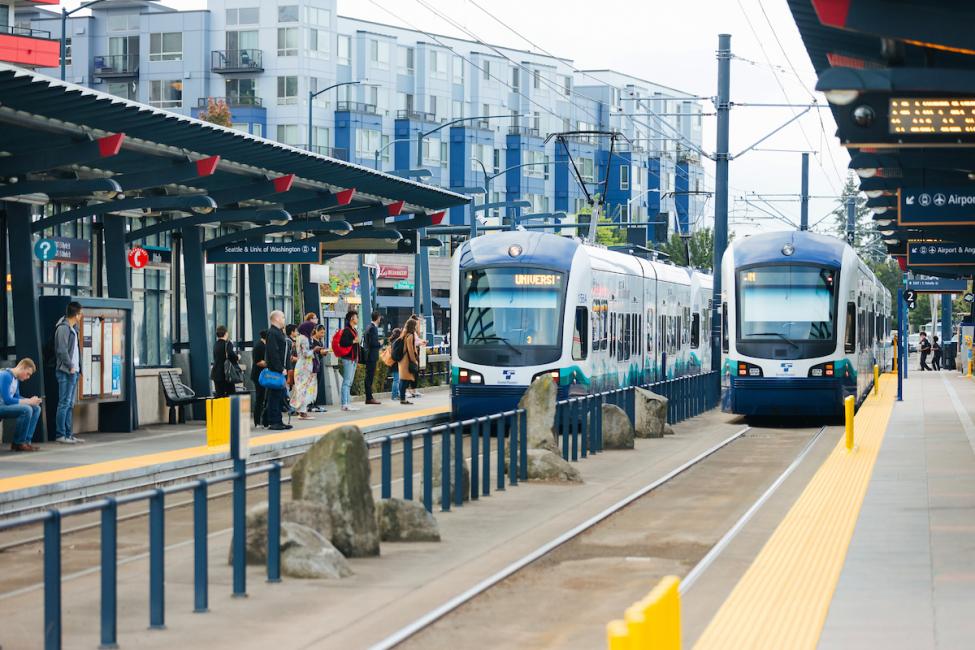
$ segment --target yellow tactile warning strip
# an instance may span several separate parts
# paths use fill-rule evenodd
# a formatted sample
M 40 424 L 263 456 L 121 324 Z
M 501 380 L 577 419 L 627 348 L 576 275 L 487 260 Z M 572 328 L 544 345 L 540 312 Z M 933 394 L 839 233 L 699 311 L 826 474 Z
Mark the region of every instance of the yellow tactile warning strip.
M 113 473 L 155 465 L 226 453 L 228 446 L 210 447 L 203 445 L 130 457 L 67 468 L 40 472 L 0 480 L 0 493 L 66 481 Z M 324 435 L 338 427 L 347 424 L 356 424 L 362 427 L 393 423 L 404 419 L 404 415 L 412 418 L 436 415 L 448 412 L 448 407 L 436 407 L 409 411 L 403 414 L 394 414 L 364 418 L 353 421 L 339 421 L 319 426 L 251 437 L 251 448 Z
M 812 649 L 817 646 L 890 416 L 896 391 L 895 381 L 890 374 L 881 377 L 880 396 L 870 395 L 855 416 L 855 449 L 847 453 L 842 438 L 811 480 L 707 627 L 695 646 L 696 650 L 723 648 Z

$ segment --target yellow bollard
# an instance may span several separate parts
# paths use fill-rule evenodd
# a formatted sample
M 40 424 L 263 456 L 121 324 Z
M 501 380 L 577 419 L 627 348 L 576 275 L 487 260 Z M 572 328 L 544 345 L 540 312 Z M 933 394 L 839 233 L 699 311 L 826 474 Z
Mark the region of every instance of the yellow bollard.
M 879 395 L 879 386 L 880 370 L 879 365 L 875 364 L 874 367 L 874 394 L 875 396 Z
M 639 605 L 643 610 L 647 628 L 648 648 L 655 650 L 681 650 L 681 620 L 679 586 L 679 579 L 673 575 L 663 578 Z
M 607 625 L 607 646 L 608 650 L 638 650 L 630 646 L 628 628 L 626 622 L 619 619 L 611 620 Z
M 229 444 L 230 430 L 230 398 L 212 398 L 206 400 L 206 431 L 207 447 L 213 447 Z
M 845 411 L 845 444 L 847 451 L 852 451 L 854 444 L 854 421 L 855 399 L 853 396 L 849 396 L 844 399 Z
M 635 605 L 628 608 L 624 614 L 624 618 L 627 629 L 629 646 L 630 650 L 643 650 L 648 648 L 648 642 L 646 620 L 642 607 Z

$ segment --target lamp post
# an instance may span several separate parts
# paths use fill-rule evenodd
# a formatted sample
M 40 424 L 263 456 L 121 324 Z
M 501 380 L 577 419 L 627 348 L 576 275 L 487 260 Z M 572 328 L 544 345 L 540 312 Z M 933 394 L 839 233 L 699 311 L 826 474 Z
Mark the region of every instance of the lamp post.
M 460 123 L 468 121 L 477 121 L 493 119 L 528 117 L 525 115 L 516 115 L 509 114 L 505 115 L 491 115 L 460 118 L 454 119 L 427 131 L 419 130 L 417 134 L 417 148 L 416 163 L 417 167 L 421 167 L 423 162 L 422 149 L 423 138 L 447 127 Z
M 496 178 L 503 175 L 509 171 L 521 168 L 535 166 L 547 166 L 553 164 L 553 161 L 543 162 L 529 162 L 511 166 L 493 174 L 489 175 L 483 162 L 477 158 L 471 158 L 481 167 L 484 178 L 484 184 L 483 188 L 485 196 L 484 201 L 487 204 L 490 200 L 490 184 Z M 472 209 L 471 228 L 470 238 L 477 237 L 477 221 Z
M 318 96 L 332 89 L 343 86 L 354 85 L 358 85 L 362 81 L 350 81 L 337 83 L 329 86 L 316 92 L 309 90 L 308 97 L 308 151 L 312 151 L 313 133 L 313 100 Z
M 391 141 L 387 143 L 379 149 L 374 152 L 374 169 L 378 171 L 380 166 L 380 156 L 382 152 L 383 152 L 391 146 L 397 143 L 406 142 L 410 142 L 412 138 L 399 138 Z
M 61 21 L 60 48 L 60 78 L 63 82 L 66 77 L 66 66 L 65 62 L 66 52 L 66 38 L 67 18 L 80 10 L 90 7 L 106 0 L 91 0 L 90 2 L 83 3 L 70 11 L 62 6 Z

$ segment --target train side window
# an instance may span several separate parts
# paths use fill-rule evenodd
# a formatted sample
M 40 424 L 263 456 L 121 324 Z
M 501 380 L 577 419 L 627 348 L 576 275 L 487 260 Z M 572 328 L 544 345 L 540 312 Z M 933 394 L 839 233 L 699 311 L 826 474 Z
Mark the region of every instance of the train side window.
M 602 312 L 601 315 L 601 349 L 604 350 L 608 349 L 609 345 L 609 323 L 608 302 L 604 299 L 601 303 Z
M 589 315 L 587 307 L 583 306 L 577 306 L 575 317 L 575 330 L 573 335 L 572 348 L 572 356 L 573 360 L 581 360 L 586 359 L 588 355 Z
M 722 302 L 721 323 L 722 352 L 729 353 L 729 340 L 728 317 L 728 306 L 726 302 Z
M 610 358 L 614 358 L 616 354 L 616 321 L 615 314 L 609 318 L 609 352 Z
M 646 353 L 653 355 L 653 325 L 654 323 L 653 310 L 648 308 L 646 318 Z
M 846 353 L 852 353 L 856 351 L 856 335 L 857 329 L 856 306 L 854 302 L 848 302 L 847 306 L 845 327 L 846 335 L 844 348 Z
M 691 330 L 691 348 L 697 348 L 700 346 L 700 337 L 701 319 L 699 313 L 695 312 L 692 317 Z

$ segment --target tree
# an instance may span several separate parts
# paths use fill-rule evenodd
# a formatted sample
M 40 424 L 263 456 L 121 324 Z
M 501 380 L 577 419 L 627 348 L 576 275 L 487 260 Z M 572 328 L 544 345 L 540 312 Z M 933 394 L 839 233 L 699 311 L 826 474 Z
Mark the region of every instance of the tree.
M 898 264 L 891 257 L 886 257 L 882 260 L 868 260 L 867 263 L 871 270 L 884 287 L 891 293 L 892 300 L 891 329 L 897 329 L 897 307 L 896 302 L 898 289 L 902 286 L 903 276 Z
M 878 234 L 874 223 L 870 216 L 870 210 L 866 204 L 866 197 L 859 190 L 856 175 L 850 171 L 847 177 L 836 207 L 830 214 L 830 218 L 825 224 L 825 233 L 846 241 L 847 227 L 847 199 L 853 197 L 856 203 L 855 214 L 853 247 L 861 257 L 879 261 L 886 256 L 874 246 L 876 242 Z
M 713 229 L 709 228 L 703 228 L 692 233 L 685 244 L 684 239 L 677 233 L 672 233 L 670 239 L 660 246 L 660 250 L 668 255 L 673 263 L 679 266 L 690 266 L 711 272 L 712 268 L 714 241 Z M 688 248 L 690 252 L 690 264 L 688 264 L 687 254 Z
M 232 117 L 229 107 L 224 100 L 220 99 L 208 98 L 206 109 L 200 111 L 198 116 L 201 120 L 229 128 L 232 127 Z
M 600 217 L 598 224 L 596 238 L 597 243 L 601 244 L 608 247 L 610 246 L 625 245 L 627 242 L 627 235 L 625 229 L 617 227 L 605 227 L 610 226 L 614 223 L 609 217 Z

